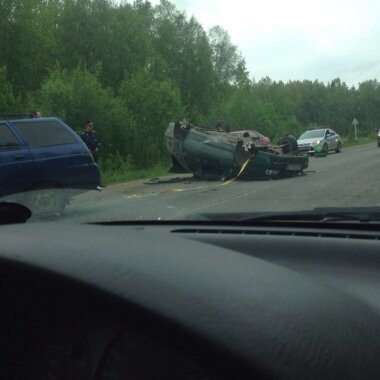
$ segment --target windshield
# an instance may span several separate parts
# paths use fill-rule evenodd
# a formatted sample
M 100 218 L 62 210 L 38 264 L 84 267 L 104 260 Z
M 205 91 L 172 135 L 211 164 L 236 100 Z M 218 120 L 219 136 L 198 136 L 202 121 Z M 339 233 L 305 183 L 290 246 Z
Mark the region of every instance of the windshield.
M 301 140 L 304 139 L 320 138 L 324 137 L 325 133 L 325 130 L 311 130 L 313 131 L 308 131 L 302 134 L 299 139 Z
M 380 204 L 379 180 L 380 74 L 378 42 L 380 3 L 372 1 L 334 2 L 324 0 L 313 3 L 298 1 L 203 1 L 161 0 L 143 1 L 80 0 L 42 1 L 0 1 L 0 200 L 26 205 L 32 212 L 31 221 L 82 223 L 97 221 L 174 220 L 198 220 L 207 213 L 227 218 L 236 213 L 248 213 L 311 210 L 317 207 L 374 207 Z M 321 142 L 298 144 L 296 139 L 321 138 L 325 134 L 320 125 L 337 132 Z

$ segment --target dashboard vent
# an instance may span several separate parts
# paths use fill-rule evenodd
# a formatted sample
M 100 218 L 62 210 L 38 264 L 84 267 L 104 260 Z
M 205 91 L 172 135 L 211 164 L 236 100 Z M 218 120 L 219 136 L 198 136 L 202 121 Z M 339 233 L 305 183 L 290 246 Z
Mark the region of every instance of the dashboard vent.
M 181 228 L 170 231 L 173 233 L 190 234 L 205 234 L 238 235 L 284 236 L 309 237 L 334 238 L 354 239 L 375 240 L 380 240 L 380 236 L 379 233 L 347 231 L 310 231 L 300 230 L 296 231 L 292 230 L 277 230 L 243 229 L 209 228 Z

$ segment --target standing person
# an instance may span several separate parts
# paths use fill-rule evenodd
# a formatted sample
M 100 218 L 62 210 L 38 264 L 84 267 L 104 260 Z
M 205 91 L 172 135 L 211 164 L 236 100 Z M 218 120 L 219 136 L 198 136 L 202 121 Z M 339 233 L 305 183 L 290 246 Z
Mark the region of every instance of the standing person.
M 98 163 L 98 153 L 101 145 L 99 140 L 93 128 L 93 123 L 91 120 L 87 120 L 87 121 L 83 123 L 84 131 L 81 135 L 81 137 L 84 142 L 87 146 L 91 152 L 95 162 Z

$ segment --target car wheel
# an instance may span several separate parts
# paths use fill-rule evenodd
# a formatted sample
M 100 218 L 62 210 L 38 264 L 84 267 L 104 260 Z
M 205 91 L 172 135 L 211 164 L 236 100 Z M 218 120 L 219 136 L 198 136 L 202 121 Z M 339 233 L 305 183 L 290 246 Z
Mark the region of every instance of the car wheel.
M 339 141 L 336 149 L 336 153 L 340 153 L 342 148 L 341 144 Z
M 289 135 L 284 137 L 278 142 L 278 145 L 282 145 L 283 147 L 283 152 L 286 154 L 296 152 L 298 151 L 298 146 L 297 139 L 293 136 Z
M 380 142 L 378 142 L 378 146 L 380 149 Z
M 218 120 L 214 125 L 214 129 L 216 129 L 218 131 L 228 133 L 230 132 L 230 127 L 227 122 L 226 122 L 222 120 Z
M 64 191 L 60 189 L 38 189 L 27 193 L 27 199 L 26 201 L 27 205 L 31 210 L 33 215 L 37 217 L 45 217 L 60 216 L 63 212 L 67 203 L 67 198 L 64 193 Z
M 322 149 L 322 153 L 325 155 L 329 154 L 328 153 L 328 148 L 327 144 L 324 144 Z

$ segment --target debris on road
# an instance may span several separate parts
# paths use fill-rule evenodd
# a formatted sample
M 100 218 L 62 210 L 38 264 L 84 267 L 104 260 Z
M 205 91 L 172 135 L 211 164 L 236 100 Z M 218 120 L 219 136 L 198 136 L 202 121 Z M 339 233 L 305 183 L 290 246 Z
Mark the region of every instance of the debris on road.
M 154 184 L 163 184 L 185 182 L 190 182 L 192 178 L 186 177 L 174 177 L 166 179 L 162 179 L 158 177 L 154 178 L 152 178 L 148 180 L 143 182 L 143 184 L 151 185 Z

